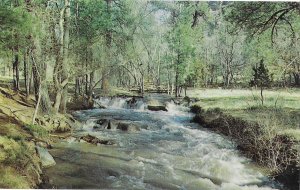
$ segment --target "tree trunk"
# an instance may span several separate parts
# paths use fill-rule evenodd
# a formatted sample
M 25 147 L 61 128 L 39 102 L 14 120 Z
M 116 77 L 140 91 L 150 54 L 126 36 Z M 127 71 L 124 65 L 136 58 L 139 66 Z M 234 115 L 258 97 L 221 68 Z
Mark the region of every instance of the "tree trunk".
M 140 92 L 143 97 L 144 93 L 144 74 L 142 74 L 141 79 L 140 88 Z
M 68 98 L 68 84 L 67 84 L 63 87 L 61 96 L 60 109 L 60 113 L 61 113 L 65 114 L 67 109 L 66 106 Z
M 261 99 L 262 107 L 264 105 L 264 101 L 263 92 L 263 87 L 261 85 L 261 89 L 260 96 L 261 94 Z
M 24 55 L 24 71 L 23 75 L 24 73 L 25 88 L 26 96 L 28 97 L 30 92 L 29 75 L 29 68 L 27 67 L 29 67 L 28 63 L 29 65 L 28 56 L 28 50 L 25 50 Z
M 111 64 L 111 55 L 112 37 L 112 33 L 111 28 L 109 28 L 106 30 L 105 37 L 106 43 L 106 47 L 107 63 Z M 108 73 L 107 68 L 104 68 L 102 74 L 102 83 L 101 87 L 104 92 L 107 92 L 108 90 L 109 89 L 104 89 L 109 86 L 109 81 L 107 73 Z M 106 11 L 108 15 L 108 17 L 111 17 L 111 8 L 112 0 L 105 0 L 107 5 L 107 9 Z
M 70 23 L 69 18 L 70 20 L 70 0 L 65 0 L 64 3 L 64 7 L 62 8 L 60 12 L 59 25 L 59 35 L 57 39 L 56 64 L 54 70 L 54 82 L 56 91 L 56 95 L 55 99 L 54 108 L 56 114 L 59 110 L 62 114 L 66 112 L 66 105 L 68 97 L 68 62 L 69 37 Z M 55 36 L 56 35 L 57 31 L 53 30 Z
M 76 77 L 75 82 L 75 96 L 77 99 L 80 93 L 80 78 L 78 77 Z
M 54 105 L 54 109 L 55 113 L 57 113 L 59 109 L 61 102 L 62 93 L 62 89 L 57 89 L 55 99 Z
M 295 73 L 295 71 L 293 74 L 294 78 L 294 83 L 296 87 L 300 86 L 300 74 L 299 73 Z
M 179 67 L 180 61 L 179 63 L 180 59 L 180 56 L 178 52 L 177 57 L 176 69 L 175 74 L 175 97 L 178 97 L 179 95 Z
M 85 79 L 84 83 L 85 81 L 85 93 L 87 96 L 88 92 L 88 82 L 89 84 L 88 80 L 89 82 L 88 78 L 88 74 L 86 74 L 85 77 L 84 81 Z
M 39 86 L 39 81 L 40 81 L 39 77 L 37 73 L 38 72 L 36 67 L 35 65 L 32 69 L 33 82 L 34 92 L 36 102 L 38 100 Z
M 31 59 L 33 64 L 32 69 L 32 74 L 34 83 L 35 95 L 35 96 L 37 102 L 39 100 L 39 96 L 41 96 L 40 101 L 40 110 L 44 113 L 48 114 L 52 112 L 50 100 L 48 91 L 48 87 L 46 81 L 46 71 L 45 64 L 43 68 L 41 62 L 40 65 L 41 67 L 39 71 L 39 68 L 37 66 L 38 63 L 35 61 L 35 57 L 39 57 L 37 56 L 35 56 L 35 52 L 33 49 L 31 52 Z
M 92 71 L 90 74 L 90 80 L 89 85 L 88 98 L 90 99 L 92 97 L 93 91 L 94 87 L 93 89 L 94 85 L 94 77 L 95 71 Z
M 19 56 L 17 52 L 14 56 L 13 67 L 13 80 L 14 90 L 17 90 L 18 92 L 19 88 Z
M 64 31 L 63 36 L 64 34 L 63 41 L 63 56 L 62 75 L 62 82 L 64 81 L 68 81 L 68 66 L 69 48 L 69 42 L 70 24 L 70 18 L 71 14 L 70 9 L 70 0 L 65 0 L 65 5 L 64 24 Z M 60 108 L 60 112 L 62 113 L 66 113 L 66 106 L 68 98 L 68 83 L 64 84 L 66 85 L 62 85 L 63 87 L 61 101 Z

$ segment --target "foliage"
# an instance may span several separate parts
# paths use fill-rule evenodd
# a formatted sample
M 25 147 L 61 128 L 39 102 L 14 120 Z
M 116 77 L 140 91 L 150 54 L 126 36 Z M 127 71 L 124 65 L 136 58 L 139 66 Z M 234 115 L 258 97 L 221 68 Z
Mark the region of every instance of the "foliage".
M 290 25 L 290 30 L 294 36 L 294 31 L 291 24 L 292 20 L 295 15 L 295 12 L 299 11 L 298 3 L 294 2 L 280 2 L 276 3 L 262 2 L 238 2 L 234 3 L 231 3 L 228 8 L 226 18 L 230 21 L 236 24 L 237 27 L 241 27 L 249 31 L 253 35 L 258 33 L 259 34 L 271 28 L 272 35 L 272 39 L 275 31 L 279 24 L 285 24 Z
M 65 10 L 68 9 L 62 0 L 54 1 L 10 1 L 6 0 L 1 2 L 0 15 L 1 38 L 0 42 L 1 62 L 4 66 L 6 73 L 14 56 L 19 55 L 20 63 L 27 57 L 30 73 L 33 67 L 33 63 L 30 53 L 31 51 L 42 77 L 48 80 L 42 91 L 47 100 L 48 86 L 56 83 L 64 78 L 68 78 L 68 83 L 75 81 L 76 95 L 90 95 L 95 88 L 100 88 L 105 83 L 115 86 L 142 90 L 147 82 L 163 89 L 174 86 L 178 89 L 185 87 L 246 87 L 250 76 L 252 64 L 264 58 L 264 64 L 274 76 L 274 86 L 295 86 L 300 85 L 299 54 L 299 30 L 300 26 L 297 2 L 201 2 L 187 1 L 183 2 L 173 1 L 162 2 L 144 1 L 137 4 L 134 0 L 114 1 L 110 0 L 102 1 L 94 1 L 86 0 L 70 1 L 70 16 L 66 18 Z M 56 87 L 50 91 L 55 94 L 59 94 L 60 87 Z M 66 36 L 70 36 L 68 42 L 58 42 Z M 61 22 L 64 30 L 70 28 L 66 34 L 62 35 Z M 55 77 L 63 71 L 65 76 Z M 20 71 L 25 69 L 20 65 Z M 64 63 L 60 66 L 62 59 Z
M 262 59 L 260 62 L 259 66 L 257 68 L 255 67 L 252 68 L 254 73 L 253 76 L 253 77 L 250 82 L 250 86 L 257 86 L 261 88 L 266 87 L 270 87 L 271 79 L 270 81 L 269 73 L 268 69 L 265 66 Z

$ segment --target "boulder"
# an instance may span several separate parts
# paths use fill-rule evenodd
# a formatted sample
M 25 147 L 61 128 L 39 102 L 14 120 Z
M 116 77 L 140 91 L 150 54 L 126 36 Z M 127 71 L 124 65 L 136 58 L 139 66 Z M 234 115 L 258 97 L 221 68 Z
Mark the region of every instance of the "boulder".
M 51 155 L 48 151 L 47 149 L 37 146 L 36 145 L 36 149 L 41 160 L 42 166 L 43 167 L 45 168 L 50 167 L 55 165 L 56 163 L 52 156 Z
M 107 129 L 110 121 L 107 119 L 100 119 L 96 121 L 96 125 L 92 127 L 94 128 L 93 129 L 97 130 L 98 129 Z
M 110 140 L 102 140 L 98 138 L 88 134 L 88 135 L 80 137 L 80 141 L 86 142 L 92 144 L 96 145 L 99 144 L 109 145 L 113 145 L 116 143 Z
M 114 120 L 110 120 L 108 123 L 107 128 L 105 129 L 116 130 L 120 130 L 129 132 L 133 132 L 140 131 L 141 128 L 146 129 L 148 128 L 148 126 L 144 124 L 139 124 L 129 121 L 122 121 Z
M 174 104 L 179 105 L 180 105 L 180 101 L 177 99 L 173 99 L 172 97 L 171 101 L 172 100 Z
M 128 122 L 120 122 L 117 127 L 117 129 L 124 131 L 132 131 L 130 132 L 140 131 L 140 128 L 136 125 L 132 123 Z
M 116 130 L 119 123 L 118 121 L 114 120 L 110 120 L 109 119 L 108 124 L 106 128 L 107 129 L 112 130 Z
M 148 110 L 155 111 L 168 111 L 166 107 L 167 106 L 161 105 L 148 105 Z
M 106 109 L 107 107 L 103 105 L 99 102 L 98 101 L 94 101 L 94 107 L 101 109 Z
M 100 119 L 95 122 L 100 125 L 105 125 L 103 124 L 108 123 L 108 120 L 107 119 Z
M 128 104 L 130 108 L 136 107 L 135 106 L 137 102 L 137 99 L 136 101 L 135 97 L 133 97 L 125 102 L 127 102 L 127 106 Z
M 187 96 L 185 96 L 182 100 L 180 104 L 183 106 L 190 106 L 190 104 L 192 100 Z

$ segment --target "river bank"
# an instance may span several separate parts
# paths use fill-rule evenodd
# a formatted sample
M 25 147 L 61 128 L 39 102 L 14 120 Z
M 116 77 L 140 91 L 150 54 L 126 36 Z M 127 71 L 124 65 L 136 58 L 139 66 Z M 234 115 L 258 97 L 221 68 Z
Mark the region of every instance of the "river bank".
M 297 109 L 288 107 L 282 108 L 282 105 L 274 109 L 270 104 L 275 101 L 275 106 L 277 100 L 271 99 L 267 101 L 267 107 L 255 106 L 256 102 L 251 101 L 251 92 L 247 92 L 250 95 L 247 101 L 247 95 L 239 98 L 241 93 L 236 94 L 232 92 L 224 90 L 222 95 L 222 90 L 210 90 L 215 92 L 207 100 L 205 94 L 209 94 L 209 91 L 204 90 L 200 95 L 201 97 L 193 95 L 201 100 L 195 104 L 190 108 L 196 115 L 193 120 L 202 126 L 208 129 L 229 137 L 236 142 L 239 150 L 246 156 L 252 159 L 261 165 L 266 167 L 270 170 L 273 177 L 290 189 L 295 190 L 299 190 L 299 145 L 300 141 L 299 134 L 299 112 Z M 297 104 L 290 104 L 286 106 L 297 106 Z M 282 104 L 282 99 L 278 104 Z M 274 93 L 269 91 L 269 94 Z M 268 98 L 274 98 L 272 96 Z M 246 93 L 244 89 L 244 94 Z
M 55 162 L 47 150 L 52 149 L 52 144 L 60 138 L 64 138 L 64 136 L 70 136 L 72 130 L 77 124 L 70 114 L 65 115 L 57 114 L 56 116 L 48 115 L 38 115 L 35 125 L 32 125 L 32 118 L 35 108 L 35 102 L 34 97 L 27 97 L 21 92 L 15 92 L 15 91 L 0 87 L 0 177 L 0 188 L 36 188 L 43 180 L 43 169 L 54 165 Z

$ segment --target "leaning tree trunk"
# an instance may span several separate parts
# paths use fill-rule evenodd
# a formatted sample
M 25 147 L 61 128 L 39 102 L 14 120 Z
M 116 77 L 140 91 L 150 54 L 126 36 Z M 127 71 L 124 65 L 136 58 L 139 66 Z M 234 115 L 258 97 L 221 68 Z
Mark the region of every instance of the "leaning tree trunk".
M 37 56 L 36 55 L 35 50 L 32 50 L 31 53 L 31 59 L 33 64 L 32 68 L 32 72 L 34 84 L 35 94 L 36 102 L 37 100 L 38 102 L 40 98 L 40 110 L 42 113 L 50 114 L 52 112 L 50 99 L 48 91 L 48 86 L 46 80 L 46 65 L 36 61 L 35 57 L 39 57 Z M 40 67 L 37 66 L 39 65 Z
M 56 45 L 57 45 L 56 58 L 56 65 L 55 65 L 53 78 L 56 91 L 55 101 L 54 106 L 54 110 L 56 114 L 59 110 L 62 114 L 66 112 L 66 107 L 68 91 L 68 73 L 67 69 L 68 65 L 67 66 L 68 61 L 69 35 L 69 28 L 70 22 L 69 24 L 70 14 L 70 0 L 65 0 L 64 7 L 61 9 L 60 13 L 59 24 L 59 34 Z M 53 30 L 54 34 L 57 34 L 57 30 Z

